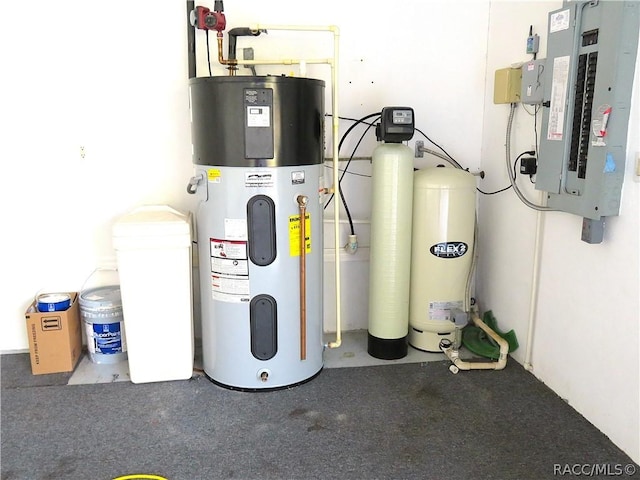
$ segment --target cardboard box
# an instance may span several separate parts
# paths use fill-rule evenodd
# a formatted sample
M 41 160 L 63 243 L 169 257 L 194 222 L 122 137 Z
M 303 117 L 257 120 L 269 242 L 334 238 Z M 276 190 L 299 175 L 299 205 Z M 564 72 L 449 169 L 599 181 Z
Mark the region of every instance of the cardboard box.
M 35 300 L 25 314 L 27 332 L 29 341 L 30 357 L 33 375 L 52 373 L 68 372 L 73 371 L 81 355 L 82 349 L 81 323 L 78 298 L 78 294 L 74 292 L 69 292 L 72 302 L 71 306 L 66 311 L 42 312 L 37 312 Z

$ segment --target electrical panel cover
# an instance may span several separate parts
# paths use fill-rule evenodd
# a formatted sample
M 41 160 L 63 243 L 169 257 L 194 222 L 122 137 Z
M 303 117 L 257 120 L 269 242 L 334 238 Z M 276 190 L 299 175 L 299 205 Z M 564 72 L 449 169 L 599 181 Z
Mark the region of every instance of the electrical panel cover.
M 624 175 L 629 113 L 640 26 L 639 14 L 640 1 L 565 1 L 562 8 L 549 13 L 547 52 L 545 64 L 543 115 L 536 189 L 548 192 L 548 205 L 553 208 L 595 220 L 619 213 L 621 192 Z

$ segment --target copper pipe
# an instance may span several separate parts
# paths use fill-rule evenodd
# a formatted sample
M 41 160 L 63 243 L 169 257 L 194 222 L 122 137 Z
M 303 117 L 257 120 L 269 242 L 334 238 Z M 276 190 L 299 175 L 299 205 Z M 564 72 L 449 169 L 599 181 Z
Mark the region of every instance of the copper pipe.
M 224 65 L 228 65 L 229 73 L 230 76 L 235 76 L 237 60 L 225 60 L 223 56 L 223 36 L 222 32 L 218 32 L 217 37 L 218 60 L 220 64 Z
M 300 214 L 300 360 L 306 360 L 306 209 L 308 197 L 300 195 L 297 198 Z

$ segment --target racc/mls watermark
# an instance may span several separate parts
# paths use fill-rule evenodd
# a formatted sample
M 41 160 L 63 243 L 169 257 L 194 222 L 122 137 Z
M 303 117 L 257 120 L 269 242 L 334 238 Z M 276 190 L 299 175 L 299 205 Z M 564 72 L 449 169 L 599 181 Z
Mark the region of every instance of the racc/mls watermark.
M 637 470 L 637 466 L 633 463 L 629 464 L 597 463 L 586 463 L 582 464 L 553 464 L 553 475 L 561 477 L 563 476 L 570 477 L 596 477 L 609 476 L 613 477 L 620 476 L 632 476 L 636 474 Z

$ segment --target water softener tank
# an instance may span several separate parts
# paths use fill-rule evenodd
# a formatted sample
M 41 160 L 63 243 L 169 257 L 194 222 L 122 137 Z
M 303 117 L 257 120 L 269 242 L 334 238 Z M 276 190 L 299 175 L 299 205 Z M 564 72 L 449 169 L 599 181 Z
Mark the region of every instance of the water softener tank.
M 281 388 L 305 382 L 319 373 L 323 365 L 322 321 L 323 317 L 322 269 L 323 243 L 323 150 L 324 82 L 316 79 L 269 76 L 194 77 L 190 82 L 193 148 L 193 161 L 196 166 L 197 194 L 200 198 L 197 219 L 202 326 L 203 371 L 215 383 L 229 388 L 252 390 Z
M 384 142 L 377 146 L 372 155 L 372 197 L 368 329 L 368 353 L 374 357 L 384 359 L 399 359 L 407 355 L 407 346 L 410 282 L 412 221 L 413 150 L 401 142 L 409 140 L 414 134 L 414 120 L 413 109 L 406 107 L 385 107 L 381 114 L 381 123 L 376 126 L 377 139 Z
M 454 314 L 464 310 L 467 285 L 472 267 L 475 225 L 476 182 L 474 175 L 461 169 L 433 167 L 415 171 L 414 179 L 413 221 L 409 344 L 417 349 L 433 352 L 440 352 L 439 344 L 442 339 L 448 339 L 458 345 L 460 339 L 455 338 Z

